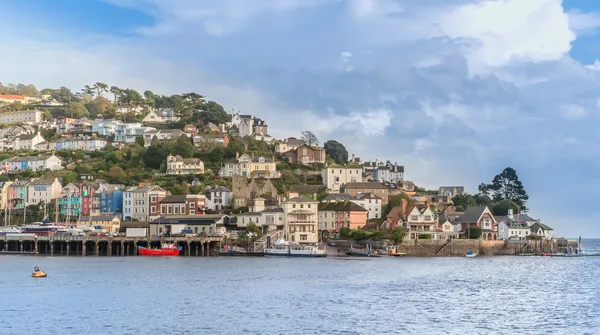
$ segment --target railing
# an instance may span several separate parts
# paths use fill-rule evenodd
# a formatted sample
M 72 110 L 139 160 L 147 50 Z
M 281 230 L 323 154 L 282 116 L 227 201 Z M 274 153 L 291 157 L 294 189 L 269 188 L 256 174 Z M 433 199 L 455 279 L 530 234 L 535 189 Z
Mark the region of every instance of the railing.
M 166 238 L 156 237 L 131 237 L 121 236 L 117 237 L 109 236 L 25 236 L 5 235 L 0 235 L 0 240 L 7 241 L 20 241 L 18 240 L 27 241 L 51 241 L 49 242 L 58 241 L 64 242 L 75 241 L 117 242 L 138 241 L 159 241 L 166 240 L 180 242 L 195 241 L 210 242 L 223 241 L 224 237 L 217 237 L 213 236 L 207 237 L 170 237 Z
M 283 237 L 283 231 L 279 230 L 275 230 L 277 231 L 272 231 L 262 236 L 256 241 L 254 243 L 254 252 L 262 252 L 267 246 L 268 239 L 270 236 L 271 242 L 272 242 Z

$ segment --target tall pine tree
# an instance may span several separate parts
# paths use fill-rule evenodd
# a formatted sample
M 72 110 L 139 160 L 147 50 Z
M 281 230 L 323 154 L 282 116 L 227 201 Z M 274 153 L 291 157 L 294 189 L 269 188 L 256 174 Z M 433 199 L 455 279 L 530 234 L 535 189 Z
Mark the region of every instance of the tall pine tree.
M 513 168 L 507 167 L 499 174 L 495 176 L 492 182 L 487 188 L 493 192 L 494 201 L 498 201 L 506 199 L 514 202 L 522 209 L 526 209 L 525 203 L 529 198 L 521 181 L 520 181 L 516 172 Z

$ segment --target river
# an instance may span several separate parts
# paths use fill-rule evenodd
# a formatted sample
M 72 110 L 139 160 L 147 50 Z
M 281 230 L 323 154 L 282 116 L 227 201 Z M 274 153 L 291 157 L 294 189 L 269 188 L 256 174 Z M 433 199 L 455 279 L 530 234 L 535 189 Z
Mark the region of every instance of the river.
M 2 334 L 255 334 L 597 334 L 600 330 L 600 257 L 561 258 L 539 257 L 417 258 L 376 258 L 359 261 L 335 259 L 213 258 L 190 257 L 160 258 L 128 257 L 58 257 L 0 256 L 0 315 Z M 48 273 L 48 278 L 34 279 L 29 275 L 36 264 Z M 584 241 L 591 251 L 600 251 L 600 241 Z

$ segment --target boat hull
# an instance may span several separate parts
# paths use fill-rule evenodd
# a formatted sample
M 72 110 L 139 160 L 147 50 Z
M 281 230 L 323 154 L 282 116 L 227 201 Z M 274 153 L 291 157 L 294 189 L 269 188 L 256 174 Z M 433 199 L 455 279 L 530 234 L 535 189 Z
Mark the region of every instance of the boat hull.
M 32 275 L 33 278 L 43 278 L 47 277 L 47 274 L 45 272 L 41 271 L 36 271 L 38 272 L 33 272 Z
M 147 248 L 138 246 L 138 254 L 141 256 L 178 256 L 180 252 L 181 251 L 177 248 L 171 248 L 151 249 Z
M 281 253 L 265 252 L 264 255 L 266 257 L 281 257 L 302 258 L 322 258 L 327 257 L 327 254 L 311 254 L 305 253 L 307 254 L 299 253 Z

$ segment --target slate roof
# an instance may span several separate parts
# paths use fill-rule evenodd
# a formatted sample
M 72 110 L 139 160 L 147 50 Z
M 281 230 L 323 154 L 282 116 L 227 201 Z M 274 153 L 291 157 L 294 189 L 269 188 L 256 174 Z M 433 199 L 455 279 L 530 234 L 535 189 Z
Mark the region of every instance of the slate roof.
M 373 182 L 350 182 L 345 185 L 346 190 L 347 189 L 386 189 L 388 188 L 384 185 L 379 183 Z
M 479 219 L 487 207 L 485 206 L 469 206 L 460 220 L 463 223 L 474 223 L 478 222 Z
M 285 201 L 288 202 L 296 202 L 309 203 L 313 203 L 317 201 L 310 199 L 309 199 L 302 197 L 295 197 Z
M 367 212 L 367 209 L 364 208 L 351 201 L 345 201 L 343 202 L 335 202 L 323 203 L 319 203 L 318 208 L 319 206 L 319 211 L 351 211 L 355 212 L 358 211 L 363 212 Z
M 185 203 L 186 199 L 186 196 L 184 195 L 169 195 L 171 196 L 167 196 L 160 201 L 161 205 L 163 203 Z
M 378 200 L 382 200 L 382 198 L 376 195 L 374 195 L 370 193 L 361 193 L 356 195 L 356 199 L 359 200 L 369 199 Z
M 91 220 L 89 216 L 81 216 L 79 220 L 80 221 L 111 221 L 116 217 L 119 218 L 115 215 L 106 215 L 102 216 L 93 216 L 92 215 Z
M 322 199 L 322 202 L 337 201 L 346 201 L 354 199 L 351 195 L 347 194 L 339 193 L 341 194 L 329 194 Z

